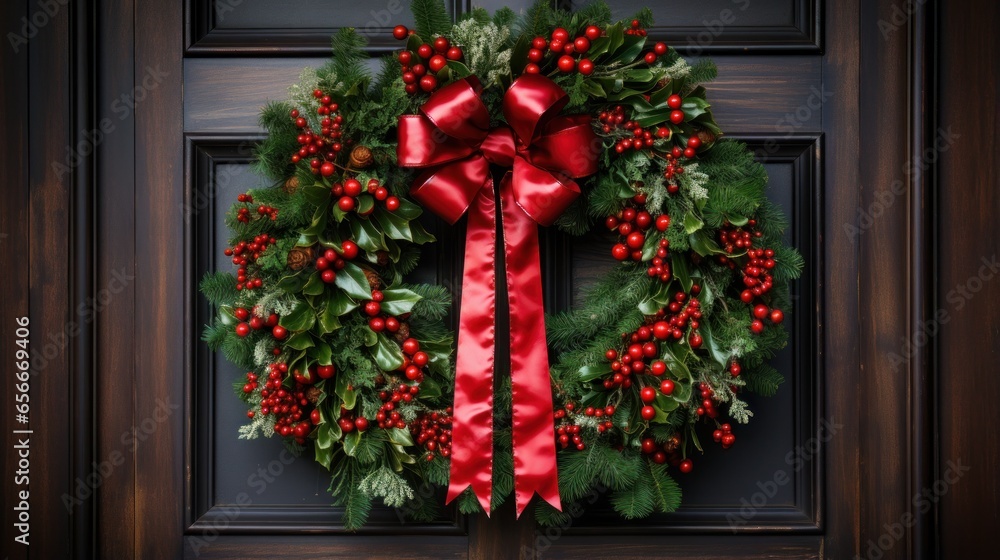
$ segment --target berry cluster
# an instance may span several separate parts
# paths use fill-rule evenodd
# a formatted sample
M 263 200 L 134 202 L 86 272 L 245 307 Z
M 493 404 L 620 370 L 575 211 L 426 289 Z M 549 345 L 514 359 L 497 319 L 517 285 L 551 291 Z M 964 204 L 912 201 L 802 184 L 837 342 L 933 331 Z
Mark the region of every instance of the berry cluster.
M 317 257 L 314 264 L 318 272 L 320 271 L 321 279 L 324 283 L 331 284 L 335 282 L 336 278 L 336 271 L 343 269 L 346 265 L 346 261 L 352 259 L 357 255 L 358 249 L 357 245 L 353 241 L 347 240 L 342 243 L 342 254 L 338 254 L 334 249 L 326 249 L 321 255 Z
M 602 123 L 602 132 L 608 134 L 615 130 L 622 129 L 628 132 L 625 137 L 618 140 L 614 148 L 617 153 L 621 154 L 630 149 L 635 150 L 652 147 L 657 139 L 670 137 L 670 130 L 662 127 L 655 132 L 642 127 L 635 121 L 626 119 L 624 107 L 617 105 L 608 110 L 600 112 L 597 119 Z
M 735 435 L 731 433 L 732 429 L 730 423 L 725 423 L 720 426 L 720 428 L 713 431 L 713 441 L 720 443 L 723 449 L 727 449 L 733 445 L 736 440 Z
M 375 332 L 381 332 L 398 333 L 403 324 L 398 317 L 387 314 L 383 316 L 381 303 L 384 299 L 384 293 L 377 289 L 372 291 L 370 300 L 364 304 L 363 310 L 370 318 L 368 323 L 371 330 Z M 406 374 L 408 379 L 415 380 L 422 377 L 421 370 L 427 363 L 429 359 L 428 355 L 424 352 L 417 350 L 411 354 L 407 352 L 407 359 L 410 363 L 406 366 Z M 410 366 L 416 366 L 415 370 L 409 370 Z
M 272 336 L 277 340 L 282 340 L 287 337 L 288 333 L 287 329 L 278 324 L 279 318 L 277 314 L 272 313 L 265 319 L 256 314 L 256 307 L 253 313 L 245 308 L 240 307 L 234 310 L 234 315 L 239 322 L 235 327 L 235 331 L 238 336 L 243 337 L 247 336 L 253 330 L 260 330 L 266 327 L 271 329 Z
M 367 192 L 377 201 L 384 202 L 387 210 L 392 212 L 399 208 L 401 203 L 398 197 L 389 194 L 389 190 L 376 179 L 370 179 L 364 189 L 360 181 L 354 178 L 350 178 L 341 183 L 334 183 L 331 188 L 331 195 L 338 198 L 338 208 L 344 212 L 351 212 L 358 208 L 358 197 Z M 368 216 L 375 210 L 373 206 L 363 213 L 359 212 L 360 216 Z
M 556 64 L 559 70 L 564 73 L 568 73 L 576 71 L 583 75 L 591 75 L 595 68 L 594 63 L 588 58 L 582 57 L 590 48 L 591 42 L 602 36 L 602 31 L 598 26 L 587 26 L 582 35 L 570 40 L 570 33 L 565 29 L 560 27 L 552 31 L 550 42 L 540 35 L 534 38 L 527 56 L 528 62 L 525 68 L 525 72 L 531 74 L 538 74 L 541 70 L 539 65 L 547 56 L 558 57 Z M 581 55 L 579 60 L 572 55 Z
M 419 392 L 419 387 L 415 384 L 411 386 L 401 382 L 398 386 L 394 387 L 391 393 L 386 390 L 380 391 L 379 396 L 383 403 L 376 415 L 376 421 L 379 428 L 386 429 L 398 428 L 402 429 L 406 427 L 406 423 L 403 419 L 399 412 L 395 410 L 400 403 L 408 403 L 412 401 Z
M 718 411 L 715 405 L 716 401 L 714 398 L 715 392 L 713 388 L 706 382 L 701 382 L 699 385 L 700 395 L 702 398 L 701 406 L 696 409 L 696 414 L 699 416 L 707 416 L 714 419 L 718 416 Z
M 277 220 L 278 212 L 276 208 L 266 205 L 261 205 L 257 207 L 257 214 L 261 217 L 268 217 L 273 221 Z M 250 207 L 244 206 L 238 209 L 236 218 L 238 222 L 249 223 L 251 219 Z M 248 193 L 244 193 L 237 196 L 238 202 L 249 204 L 253 203 L 253 197 Z
M 610 430 L 615 426 L 611 419 L 614 415 L 616 411 L 616 407 L 612 405 L 609 405 L 603 408 L 587 407 L 584 411 L 584 415 L 589 417 L 602 418 L 606 419 L 598 424 L 596 429 L 600 433 Z
M 636 19 L 632 20 L 630 28 L 625 30 L 624 33 L 626 35 L 632 35 L 645 37 L 647 34 L 646 30 L 641 27 L 641 23 Z
M 274 431 L 283 437 L 293 436 L 300 445 L 305 443 L 305 439 L 311 431 L 310 423 L 302 420 L 305 409 L 309 404 L 305 391 L 305 385 L 296 382 L 294 388 L 287 388 L 283 386 L 283 379 L 288 371 L 287 365 L 283 363 L 271 364 L 267 380 L 264 387 L 261 391 L 260 413 L 264 415 L 273 415 L 275 419 Z
M 682 459 L 678 454 L 682 444 L 682 440 L 679 434 L 675 433 L 662 445 L 656 443 L 654 439 L 650 437 L 644 438 L 641 442 L 641 449 L 644 454 L 649 455 L 653 463 L 662 464 L 669 462 L 672 466 L 676 466 L 682 473 L 690 473 L 693 469 L 693 462 L 689 459 Z
M 673 297 L 674 301 L 670 302 L 666 308 L 660 310 L 655 317 L 655 321 L 652 325 L 652 332 L 654 337 L 659 340 L 664 340 L 671 338 L 678 340 L 683 338 L 685 330 L 690 326 L 691 332 L 688 341 L 692 349 L 697 349 L 703 344 L 703 340 L 698 331 L 702 314 L 700 307 L 700 302 L 696 296 L 700 293 L 700 285 L 694 284 L 691 288 L 691 296 L 682 291 L 676 292 Z
M 342 136 L 341 127 L 344 118 L 338 112 L 338 104 L 333 102 L 330 96 L 326 94 L 321 90 L 317 89 L 312 93 L 320 104 L 317 110 L 317 114 L 322 117 L 320 122 L 321 128 L 319 135 L 310 129 L 307 119 L 301 115 L 297 108 L 291 111 L 290 116 L 295 124 L 301 131 L 297 138 L 298 143 L 301 147 L 291 158 L 292 163 L 297 163 L 303 159 L 310 158 L 310 168 L 314 174 L 321 174 L 326 177 L 333 175 L 335 168 L 334 162 L 344 146 L 340 141 Z
M 719 262 L 734 270 L 737 265 L 732 255 L 745 252 L 747 259 L 741 270 L 745 288 L 739 296 L 744 303 L 750 304 L 767 293 L 774 287 L 773 276 L 770 271 L 776 266 L 774 250 L 769 248 L 753 248 L 753 239 L 762 237 L 761 232 L 734 226 L 726 223 L 719 233 L 719 240 L 728 255 L 722 255 L 718 257 Z M 759 301 L 752 309 L 751 331 L 757 334 L 762 333 L 765 327 L 764 319 L 769 319 L 774 324 L 780 324 L 784 319 L 783 311 L 776 308 L 772 309 Z M 750 219 L 747 224 L 748 228 L 756 227 L 756 220 Z
M 555 410 L 554 415 L 556 423 L 556 432 L 557 440 L 561 448 L 565 449 L 572 445 L 578 450 L 584 450 L 586 447 L 580 435 L 581 427 L 570 420 L 570 416 L 576 408 L 574 402 L 567 402 L 563 408 Z
M 666 215 L 659 215 L 655 219 L 645 210 L 638 210 L 633 207 L 626 207 L 616 215 L 608 216 L 605 220 L 605 226 L 612 231 L 617 231 L 619 235 L 625 238 L 622 242 L 615 244 L 612 248 L 612 256 L 618 260 L 627 260 L 642 261 L 643 253 L 642 249 L 646 242 L 645 232 L 654 226 L 660 232 L 666 231 L 670 224 L 670 218 Z M 670 277 L 669 266 L 665 265 L 664 260 L 667 256 L 669 243 L 667 239 L 661 238 L 658 243 L 653 264 L 651 268 L 663 281 L 668 281 Z M 633 201 L 641 204 L 645 203 L 646 198 L 644 194 L 634 196 Z
M 276 238 L 272 237 L 267 234 L 261 234 L 254 237 L 251 242 L 241 241 L 233 247 L 224 249 L 224 255 L 232 257 L 233 264 L 238 266 L 236 290 L 241 290 L 245 288 L 249 290 L 262 287 L 264 281 L 259 277 L 253 277 L 249 275 L 248 268 L 256 262 L 268 247 L 276 243 Z
M 411 51 L 405 50 L 399 53 L 398 59 L 402 67 L 402 79 L 405 85 L 405 90 L 409 95 L 414 95 L 420 91 L 429 93 L 438 88 L 438 80 L 435 75 L 447 67 L 448 61 L 461 61 L 464 55 L 460 47 L 452 45 L 447 37 L 437 37 L 432 44 L 423 43 L 416 50 L 417 60 Z M 404 26 L 400 25 L 394 28 L 393 35 L 397 40 L 405 40 L 412 32 Z
M 344 435 L 353 432 L 356 428 L 358 432 L 365 432 L 369 425 L 368 419 L 362 416 L 357 416 L 351 411 L 342 407 L 340 413 L 340 417 L 338 420 L 338 425 Z M 312 417 L 313 424 L 319 424 L 319 414 L 315 414 L 317 411 L 314 412 L 315 416 Z
M 452 443 L 452 408 L 448 407 L 443 414 L 435 411 L 421 415 L 410 424 L 410 430 L 417 444 L 423 447 L 427 452 L 425 457 L 427 461 L 433 461 L 436 453 L 446 458 L 450 456 Z

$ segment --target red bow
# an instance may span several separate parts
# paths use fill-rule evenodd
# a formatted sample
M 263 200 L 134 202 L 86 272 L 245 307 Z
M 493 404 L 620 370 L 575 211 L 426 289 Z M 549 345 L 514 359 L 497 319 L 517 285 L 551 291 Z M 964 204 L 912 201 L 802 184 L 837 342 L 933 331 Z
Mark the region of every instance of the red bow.
M 565 92 L 547 77 L 527 74 L 514 81 L 503 98 L 502 107 L 507 124 L 490 129 L 489 112 L 479 97 L 482 87 L 474 76 L 441 87 L 421 108 L 421 114 L 400 117 L 398 132 L 398 165 L 405 167 L 428 168 L 415 182 L 410 193 L 427 208 L 453 224 L 469 209 L 455 387 L 453 442 L 448 502 L 470 486 L 486 513 L 490 511 L 492 480 L 492 398 L 494 365 L 496 209 L 490 164 L 513 169 L 505 174 L 499 186 L 510 315 L 511 371 L 513 394 L 512 428 L 516 504 L 518 517 L 535 493 L 560 510 L 555 444 L 536 223 L 549 226 L 581 192 L 574 179 L 596 172 L 598 148 L 589 115 L 557 116 L 569 100 Z

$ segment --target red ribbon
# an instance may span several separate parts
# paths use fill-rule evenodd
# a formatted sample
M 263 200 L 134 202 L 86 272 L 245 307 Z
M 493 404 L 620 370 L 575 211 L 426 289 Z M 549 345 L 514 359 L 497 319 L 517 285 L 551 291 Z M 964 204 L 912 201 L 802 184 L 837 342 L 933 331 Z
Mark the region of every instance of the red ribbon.
M 561 510 L 559 494 L 538 243 L 538 225 L 550 225 L 581 192 L 574 179 L 594 173 L 598 164 L 589 115 L 558 116 L 569 100 L 565 92 L 550 79 L 537 75 L 523 75 L 510 86 L 501 105 L 507 124 L 490 129 L 490 114 L 480 98 L 481 86 L 475 76 L 453 82 L 432 95 L 417 114 L 400 117 L 398 132 L 398 165 L 426 169 L 415 182 L 410 193 L 426 207 L 452 224 L 469 210 L 456 370 L 452 455 L 448 503 L 470 486 L 486 513 L 490 511 L 492 480 L 492 401 L 495 340 L 495 260 L 497 211 L 490 164 L 510 168 L 499 184 L 510 313 L 511 371 L 513 392 L 512 433 L 516 506 L 519 517 L 535 492 L 551 505 Z

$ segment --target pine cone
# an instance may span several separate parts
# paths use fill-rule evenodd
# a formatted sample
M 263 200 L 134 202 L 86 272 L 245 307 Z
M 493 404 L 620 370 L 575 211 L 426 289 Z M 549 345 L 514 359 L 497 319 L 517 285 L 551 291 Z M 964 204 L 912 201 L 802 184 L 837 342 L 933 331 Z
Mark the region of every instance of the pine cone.
M 394 335 L 396 340 L 401 343 L 410 337 L 410 329 L 407 322 L 401 322 L 398 331 Z
M 657 83 L 657 88 L 661 88 L 665 87 L 670 83 L 670 79 L 666 77 L 662 77 Z
M 297 176 L 293 176 L 285 181 L 283 185 L 283 190 L 288 194 L 294 194 L 297 190 L 299 186 L 299 180 Z
M 377 273 L 369 269 L 364 269 L 364 273 L 372 290 L 377 290 L 381 287 L 381 282 L 380 278 Z
M 306 393 L 306 397 L 309 402 L 313 404 L 317 403 L 319 398 L 322 393 L 322 390 L 316 387 L 310 387 Z
M 373 163 L 373 154 L 369 148 L 361 145 L 358 145 L 351 151 L 349 159 L 349 166 L 354 169 L 365 169 Z
M 388 251 L 378 251 L 376 254 L 377 259 L 377 263 L 381 266 L 386 266 L 389 262 L 389 255 Z
M 707 130 L 702 129 L 698 129 L 695 133 L 696 135 L 702 143 L 702 145 L 708 145 L 716 140 L 716 136 L 711 132 Z
M 313 258 L 313 252 L 311 247 L 295 247 L 289 251 L 286 263 L 291 270 L 297 271 L 302 269 L 312 262 Z

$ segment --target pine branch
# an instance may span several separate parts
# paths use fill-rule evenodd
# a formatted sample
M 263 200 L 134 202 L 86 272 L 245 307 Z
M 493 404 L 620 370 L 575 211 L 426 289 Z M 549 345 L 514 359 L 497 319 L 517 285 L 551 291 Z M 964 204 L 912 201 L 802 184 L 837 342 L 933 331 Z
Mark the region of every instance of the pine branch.
M 452 21 L 442 1 L 438 0 L 412 0 L 411 7 L 414 17 L 416 34 L 427 42 L 438 36 L 447 35 L 451 28 Z
M 654 494 L 658 510 L 663 513 L 667 513 L 675 511 L 680 506 L 682 493 L 680 487 L 667 473 L 666 465 L 662 464 L 655 464 L 650 461 L 646 461 L 649 473 L 649 481 Z

